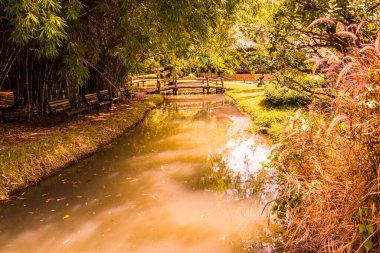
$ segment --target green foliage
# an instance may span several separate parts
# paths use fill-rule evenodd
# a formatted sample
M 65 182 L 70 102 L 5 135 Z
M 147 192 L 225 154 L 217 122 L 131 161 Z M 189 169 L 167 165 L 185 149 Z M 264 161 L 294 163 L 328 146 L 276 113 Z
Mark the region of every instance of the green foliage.
M 78 20 L 78 19 L 80 16 L 80 14 L 85 6 L 84 5 L 81 1 L 77 0 L 68 0 L 68 3 L 63 5 L 65 6 L 63 8 L 65 18 L 68 22 Z
M 295 113 L 297 108 L 293 106 L 272 106 L 265 102 L 265 94 L 263 88 L 258 88 L 254 86 L 247 84 L 243 85 L 230 82 L 226 82 L 227 91 L 226 94 L 232 97 L 240 108 L 251 117 L 254 123 L 253 127 L 255 131 L 262 131 L 264 127 L 266 133 L 274 140 L 278 139 L 283 131 L 284 123 L 289 116 Z
M 289 193 L 286 197 L 276 200 L 276 201 L 272 208 L 272 211 L 276 213 L 278 218 L 282 220 L 287 218 L 286 213 L 288 209 L 292 209 L 294 211 L 299 212 L 302 207 L 302 193 L 290 192 Z
M 243 3 L 238 14 L 237 24 L 240 32 L 239 39 L 236 43 L 238 48 L 242 50 L 247 60 L 246 64 L 248 65 L 250 69 L 260 72 L 272 72 L 273 68 L 273 61 L 271 61 L 270 49 L 271 35 L 275 21 L 275 14 L 279 7 L 282 1 L 272 0 L 245 0 Z M 247 44 L 252 48 L 246 48 L 247 41 L 252 43 Z
M 265 187 L 268 182 L 268 171 L 264 169 L 258 170 L 255 174 L 251 174 L 235 173 L 229 168 L 228 168 L 223 160 L 221 155 L 214 155 L 210 157 L 210 165 L 203 176 L 200 179 L 202 187 L 208 189 L 217 191 L 222 192 L 230 191 L 235 197 L 244 198 L 255 196 L 263 192 Z
M 362 208 L 360 207 L 358 211 L 360 224 L 359 223 L 358 228 L 359 234 L 364 242 L 364 247 L 366 251 L 367 252 L 368 252 L 376 246 L 372 237 L 373 236 L 375 232 L 374 225 L 372 224 L 367 224 L 369 220 L 371 220 L 373 214 L 372 214 L 370 209 L 368 208 Z
M 292 90 L 285 86 L 283 86 L 277 82 L 271 82 L 267 84 L 266 84 L 264 90 L 265 88 L 265 97 L 266 95 L 265 101 L 268 105 L 275 106 L 293 106 L 298 107 L 303 106 L 310 102 L 309 98 L 303 94 L 295 90 Z
M 67 24 L 62 14 L 62 5 L 60 1 L 54 0 L 37 1 L 25 0 L 10 1 L 8 0 L 1 0 L 0 5 L 4 9 L 5 13 L 9 18 L 13 28 L 10 39 L 21 46 L 30 45 L 36 50 L 40 56 L 45 56 L 48 58 L 52 58 L 58 56 L 60 48 L 67 39 L 67 31 L 66 33 Z
M 70 87 L 80 88 L 79 87 L 83 86 L 90 76 L 90 72 L 88 67 L 86 65 L 81 59 L 81 58 L 84 53 L 84 47 L 75 43 L 69 42 L 67 47 L 68 54 L 63 56 L 61 68 L 59 69 L 58 74 Z
M 304 62 L 312 55 L 323 55 L 332 50 L 340 50 L 361 43 L 371 43 L 368 39 L 376 35 L 376 30 L 379 25 L 380 8 L 378 4 L 369 0 L 323 0 L 301 1 L 286 0 L 282 1 L 246 1 L 242 12 L 240 29 L 246 38 L 255 42 L 253 46 L 253 51 L 249 52 L 252 67 L 260 71 L 278 72 L 283 77 L 278 80 L 280 84 L 299 91 L 310 97 L 313 93 L 313 89 L 306 87 L 299 89 L 294 84 L 300 74 L 310 73 L 310 65 Z M 365 19 L 371 23 L 359 26 L 362 32 L 358 36 L 358 40 L 353 42 L 351 36 L 342 36 L 341 31 L 354 31 L 358 26 L 347 28 L 349 24 L 354 22 L 358 24 Z M 310 26 L 316 19 L 320 20 Z M 323 20 L 330 20 L 330 22 L 323 22 Z
M 80 97 L 81 93 L 104 88 L 113 89 L 123 86 L 131 76 L 146 72 L 153 68 L 172 66 L 174 74 L 184 67 L 190 69 L 199 65 L 199 56 L 203 55 L 209 59 L 214 69 L 225 71 L 233 68 L 239 59 L 231 58 L 226 50 L 230 48 L 233 42 L 231 32 L 236 11 L 241 2 L 237 0 L 177 1 L 171 0 L 167 1 L 145 0 L 140 1 L 128 0 L 85 1 L 81 0 L 0 0 L 0 26 L 2 30 L 0 48 L 0 88 L 5 84 L 9 83 L 8 89 L 13 89 L 30 109 L 37 105 L 40 113 L 44 113 L 47 100 L 56 99 L 54 94 L 64 92 L 71 97 Z

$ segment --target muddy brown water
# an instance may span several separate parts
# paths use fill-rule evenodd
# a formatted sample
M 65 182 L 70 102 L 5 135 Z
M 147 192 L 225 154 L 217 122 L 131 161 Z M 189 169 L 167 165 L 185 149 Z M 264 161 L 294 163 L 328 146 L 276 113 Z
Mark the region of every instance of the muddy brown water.
M 262 213 L 263 203 L 258 197 L 242 198 L 235 195 L 233 189 L 217 191 L 202 184 L 202 180 L 211 172 L 216 169 L 212 157 L 218 156 L 228 169 L 243 174 L 254 173 L 268 154 L 268 148 L 263 139 L 246 131 L 251 124 L 249 119 L 240 113 L 231 100 L 221 94 L 207 96 L 180 96 L 169 99 L 165 105 L 150 112 L 144 122 L 109 146 L 90 158 L 27 190 L 18 197 L 0 205 L 0 252 L 138 252 L 145 253 L 198 252 L 215 253 L 230 252 L 267 252 L 268 248 L 256 247 L 267 240 L 267 215 Z

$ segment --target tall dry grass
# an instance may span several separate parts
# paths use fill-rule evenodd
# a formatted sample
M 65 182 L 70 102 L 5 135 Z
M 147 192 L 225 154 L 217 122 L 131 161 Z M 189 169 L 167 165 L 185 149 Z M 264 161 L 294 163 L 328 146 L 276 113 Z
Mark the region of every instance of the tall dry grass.
M 274 210 L 278 215 L 286 231 L 284 235 L 286 252 L 380 252 L 380 242 L 380 31 L 376 38 L 369 38 L 367 44 L 360 43 L 357 37 L 362 36 L 360 26 L 350 26 L 336 36 L 343 36 L 352 40 L 351 46 L 342 52 L 330 52 L 326 57 L 311 59 L 315 62 L 314 71 L 321 70 L 329 81 L 329 89 L 335 98 L 324 102 L 323 110 L 320 102 L 311 104 L 308 111 L 299 111 L 290 121 L 284 133 L 283 139 L 274 152 L 271 166 L 276 167 L 279 173 L 279 183 L 278 196 Z M 326 103 L 330 107 L 326 111 Z

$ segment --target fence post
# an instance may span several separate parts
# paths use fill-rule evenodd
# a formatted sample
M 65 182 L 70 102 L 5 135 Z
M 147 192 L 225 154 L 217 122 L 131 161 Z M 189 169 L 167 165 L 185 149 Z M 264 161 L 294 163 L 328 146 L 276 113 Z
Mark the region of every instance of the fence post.
M 178 90 L 177 85 L 177 77 L 174 77 L 174 84 L 173 95 L 177 95 L 177 88 Z
M 160 90 L 161 86 L 160 88 L 161 84 L 161 81 L 159 80 L 157 80 L 157 86 L 158 94 L 160 94 Z
M 207 94 L 209 94 L 209 77 L 206 77 L 207 85 Z

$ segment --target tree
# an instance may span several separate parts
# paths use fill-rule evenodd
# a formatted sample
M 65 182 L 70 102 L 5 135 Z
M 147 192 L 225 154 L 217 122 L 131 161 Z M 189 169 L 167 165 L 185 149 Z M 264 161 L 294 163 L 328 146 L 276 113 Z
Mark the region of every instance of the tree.
M 207 55 L 213 55 L 219 48 L 211 44 L 220 42 L 216 39 L 223 30 L 217 28 L 222 26 L 227 29 L 233 24 L 232 20 L 239 1 L 235 0 L 178 1 L 170 0 L 161 1 L 151 0 L 101 0 L 0 0 L 1 56 L 0 89 L 14 89 L 19 105 L 28 105 L 31 114 L 36 106 L 40 115 L 46 112 L 46 101 L 65 96 L 79 103 L 82 92 L 95 91 L 101 88 L 114 89 L 122 85 L 130 75 L 142 73 L 152 66 L 183 64 L 184 59 L 197 59 L 196 55 L 205 50 L 205 44 L 209 45 Z
M 259 60 L 258 64 L 265 64 L 265 68 L 276 74 L 277 79 L 281 84 L 305 93 L 310 96 L 315 93 L 315 88 L 324 88 L 325 84 L 321 83 L 316 87 L 306 75 L 310 74 L 312 65 L 304 62 L 312 55 L 323 56 L 328 50 L 343 51 L 350 45 L 357 45 L 361 43 L 369 43 L 368 38 L 373 38 L 376 33 L 376 28 L 379 24 L 380 4 L 375 4 L 369 0 L 354 1 L 350 0 L 310 0 L 306 1 L 298 0 L 285 0 L 283 1 L 248 1 L 245 8 L 247 9 L 243 27 L 246 36 L 255 42 L 255 49 L 254 53 L 257 57 L 252 58 Z M 359 24 L 367 20 L 369 25 L 362 26 L 363 32 L 355 42 L 346 32 L 352 31 L 357 28 L 349 25 L 353 23 Z

